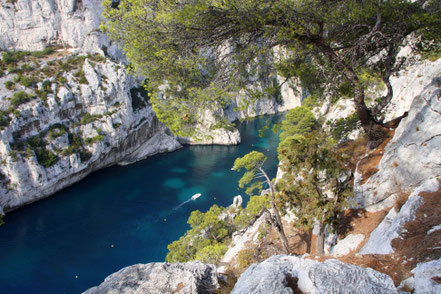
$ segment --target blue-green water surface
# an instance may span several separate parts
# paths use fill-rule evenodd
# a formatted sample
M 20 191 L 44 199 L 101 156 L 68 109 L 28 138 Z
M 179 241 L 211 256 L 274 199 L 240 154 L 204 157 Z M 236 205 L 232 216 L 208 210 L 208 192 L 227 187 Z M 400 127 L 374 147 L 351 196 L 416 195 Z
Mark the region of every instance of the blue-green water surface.
M 128 265 L 158 261 L 164 261 L 167 251 L 167 245 L 181 236 L 188 229 L 187 220 L 190 212 L 197 209 L 205 211 L 213 204 L 227 206 L 231 204 L 234 196 L 244 193 L 236 187 L 241 174 L 231 170 L 235 158 L 254 150 L 264 152 L 269 157 L 265 167 L 271 177 L 275 177 L 277 162 L 276 148 L 278 144 L 278 136 L 269 130 L 262 139 L 258 135 L 259 129 L 280 119 L 280 116 L 267 116 L 239 124 L 243 143 L 237 146 L 191 146 L 172 153 L 157 155 L 129 166 L 115 166 L 94 173 L 78 183 L 50 197 L 7 214 L 4 225 L 0 227 L 0 293 L 79 293 L 102 282 L 106 276 Z M 173 210 L 196 193 L 202 193 L 201 197 Z

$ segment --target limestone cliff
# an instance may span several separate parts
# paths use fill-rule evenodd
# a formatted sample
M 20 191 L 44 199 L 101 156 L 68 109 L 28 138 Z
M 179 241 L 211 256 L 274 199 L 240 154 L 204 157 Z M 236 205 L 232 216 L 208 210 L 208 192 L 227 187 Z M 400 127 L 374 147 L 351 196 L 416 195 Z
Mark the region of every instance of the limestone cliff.
M 122 57 L 120 52 L 98 28 L 102 20 L 102 1 L 98 0 L 85 0 L 81 1 L 73 0 L 24 0 L 10 1 L 2 0 L 0 3 L 0 48 L 4 50 L 13 50 L 34 51 L 41 50 L 49 46 L 54 46 L 66 48 L 71 48 L 91 53 L 105 53 L 113 57 Z
M 14 89 L 9 90 L 4 87 L 4 82 L 16 80 L 20 75 L 22 80 L 28 76 L 20 74 L 10 74 L 0 79 L 1 106 L 3 124 L 0 131 L 0 155 L 2 162 L 0 169 L 1 178 L 0 191 L 0 208 L 8 210 L 47 196 L 81 179 L 94 170 L 118 163 L 129 163 L 159 152 L 172 151 L 182 146 L 178 142 L 157 119 L 150 105 L 140 93 L 139 81 L 126 73 L 125 66 L 98 55 L 92 56 L 73 56 L 59 57 L 55 55 L 48 59 L 42 59 L 38 65 L 34 63 L 33 75 L 34 85 L 26 87 L 19 82 L 15 83 Z M 60 66 L 67 69 L 60 74 Z

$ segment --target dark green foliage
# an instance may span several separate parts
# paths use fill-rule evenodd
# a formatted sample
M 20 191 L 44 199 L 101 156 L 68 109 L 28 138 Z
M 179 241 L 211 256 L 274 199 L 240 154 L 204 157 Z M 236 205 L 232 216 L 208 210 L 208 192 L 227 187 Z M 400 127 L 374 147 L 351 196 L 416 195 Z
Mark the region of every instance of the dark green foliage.
M 422 53 L 422 58 L 424 59 L 428 59 L 428 60 L 433 62 L 441 58 L 441 46 L 437 48 L 432 48 L 431 50 L 427 50 L 423 52 Z
M 105 138 L 104 137 L 103 135 L 96 135 L 95 137 L 87 138 L 86 138 L 84 142 L 86 143 L 84 144 L 90 145 L 101 141 Z
M 302 106 L 303 106 L 311 110 L 312 110 L 317 106 L 319 106 L 319 102 L 317 96 L 315 95 L 308 95 L 302 102 Z
M 345 118 L 341 118 L 337 120 L 328 121 L 327 124 L 330 126 L 331 132 L 332 137 L 338 142 L 342 140 L 346 140 L 348 135 L 353 131 L 360 127 L 360 122 L 357 115 L 354 113 L 355 114 L 349 116 Z
M 15 151 L 19 150 L 20 151 L 26 151 L 27 155 L 31 155 L 30 153 L 34 152 L 37 158 L 38 163 L 44 167 L 47 168 L 53 165 L 58 162 L 59 158 L 46 147 L 47 143 L 43 138 L 44 132 L 39 135 L 35 136 L 29 138 L 25 140 L 14 140 L 14 144 L 12 147 Z
M 48 80 L 44 80 L 43 83 L 43 90 L 47 93 L 53 93 L 51 85 L 51 82 Z
M 72 133 L 68 133 L 68 137 L 69 143 L 68 152 L 69 154 L 73 154 L 79 152 L 81 149 L 82 151 L 82 142 L 81 137 L 76 135 Z
M 49 140 L 52 140 L 56 138 L 61 136 L 67 132 L 68 132 L 68 128 L 65 125 L 58 123 L 51 125 L 48 132 L 48 136 Z
M 23 66 L 22 64 L 21 71 L 24 72 L 29 72 L 34 70 L 34 67 L 33 67 L 28 64 L 24 64 Z
M 285 174 L 277 184 L 280 209 L 284 210 L 288 207 L 294 208 L 298 219 L 295 223 L 295 226 L 308 230 L 312 228 L 316 220 L 323 224 L 328 224 L 333 225 L 338 220 L 338 216 L 347 206 L 347 200 L 351 195 L 351 185 L 350 178 L 343 175 L 350 173 L 349 168 L 345 166 L 345 162 L 346 158 L 335 149 L 335 144 L 324 131 L 314 131 L 308 134 L 289 137 L 281 143 L 278 150 L 279 154 L 280 165 Z
M 59 157 L 50 151 L 45 148 L 35 148 L 34 151 L 36 155 L 38 163 L 43 166 L 46 168 L 47 168 L 55 164 L 59 161 Z
M 74 73 L 74 76 L 78 78 L 78 82 L 81 84 L 88 84 L 88 80 L 86 79 L 85 74 L 83 70 L 84 69 L 82 69 L 78 70 L 78 71 Z
M 104 116 L 100 115 L 92 115 L 88 113 L 87 113 L 83 115 L 80 121 L 81 126 L 82 125 L 85 125 L 90 123 L 94 121 L 102 118 Z
M 30 95 L 23 91 L 15 92 L 10 102 L 14 107 L 18 107 L 20 105 L 30 101 L 34 97 Z
M 89 152 L 85 150 L 83 150 L 79 152 L 81 162 L 85 162 L 90 161 L 88 160 L 92 157 L 92 153 Z
M 67 79 L 60 73 L 59 73 L 56 78 L 56 82 L 59 84 L 63 84 L 67 83 Z
M 6 81 L 4 84 L 6 89 L 10 90 L 14 90 L 15 88 L 15 83 L 11 81 Z
M 237 215 L 234 220 L 237 228 L 239 230 L 249 225 L 262 210 L 264 208 L 271 208 L 270 197 L 267 195 L 263 195 L 261 196 L 251 196 L 247 204 L 246 208 L 240 210 L 240 211 Z
M 308 108 L 301 106 L 293 109 L 288 112 L 284 120 L 282 121 L 281 126 L 282 133 L 280 135 L 280 140 L 282 141 L 291 136 L 298 135 L 302 135 L 310 132 L 317 127 L 317 123 L 315 118 L 312 112 Z
M 24 59 L 24 57 L 29 55 L 29 52 L 17 51 L 14 52 L 10 51 L 6 51 L 8 52 L 3 52 L 2 57 L 2 61 L 5 65 L 16 64 L 20 61 Z
M 209 263 L 215 263 L 223 256 L 227 249 L 227 245 L 230 240 L 230 236 L 233 231 L 234 225 L 227 220 L 223 221 L 219 217 L 225 208 L 213 205 L 207 212 L 203 213 L 198 210 L 192 212 L 188 220 L 191 227 L 180 239 L 169 244 L 167 248 L 169 251 L 166 257 L 167 262 L 184 262 L 194 260 L 198 260 Z
M 61 70 L 66 71 L 70 70 L 70 68 L 69 63 L 65 63 L 61 64 L 60 68 Z
M 130 91 L 132 103 L 133 110 L 135 111 L 142 108 L 146 106 L 149 101 L 149 95 L 146 89 L 142 85 L 139 87 L 135 88 L 135 87 L 130 89 Z
M 37 51 L 30 53 L 33 56 L 39 58 L 41 58 L 51 54 L 56 51 L 54 47 L 48 47 L 41 51 Z
M 21 74 L 18 75 L 19 79 L 19 83 L 25 87 L 35 87 L 38 81 L 39 80 L 32 76 L 21 76 Z
M 10 120 L 9 115 L 9 113 L 2 111 L 0 111 L 0 129 L 5 127 L 9 125 Z

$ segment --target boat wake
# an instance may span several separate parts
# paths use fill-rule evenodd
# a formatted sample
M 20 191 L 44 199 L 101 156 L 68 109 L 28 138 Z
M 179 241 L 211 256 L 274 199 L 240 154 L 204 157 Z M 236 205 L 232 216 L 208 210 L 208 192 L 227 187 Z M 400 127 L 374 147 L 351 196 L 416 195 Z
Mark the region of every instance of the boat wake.
M 179 206 L 174 207 L 173 210 L 177 210 L 178 209 L 184 205 L 191 201 L 193 201 L 197 199 L 203 195 L 200 193 L 196 193 L 198 194 L 194 194 L 192 197 L 178 205 Z

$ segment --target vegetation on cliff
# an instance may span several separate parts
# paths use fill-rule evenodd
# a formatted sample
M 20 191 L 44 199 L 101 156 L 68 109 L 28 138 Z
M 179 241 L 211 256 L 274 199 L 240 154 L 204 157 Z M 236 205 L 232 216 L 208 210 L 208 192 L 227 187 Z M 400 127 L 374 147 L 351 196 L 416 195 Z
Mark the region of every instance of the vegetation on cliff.
M 440 41 L 441 12 L 439 0 L 421 1 L 398 0 L 394 1 L 303 1 L 291 0 L 269 1 L 240 1 L 236 0 L 210 1 L 203 0 L 178 2 L 139 0 L 121 0 L 117 9 L 112 8 L 111 1 L 107 0 L 104 15 L 107 21 L 102 27 L 112 38 L 123 46 L 128 58 L 139 72 L 149 77 L 148 87 L 152 96 L 152 102 L 160 120 L 168 124 L 175 133 L 192 133 L 192 117 L 197 115 L 192 109 L 217 109 L 226 105 L 230 94 L 263 77 L 282 75 L 285 79 L 295 78 L 305 90 L 322 98 L 323 93 L 337 97 L 348 95 L 353 98 L 359 120 L 370 141 L 370 147 L 375 147 L 387 136 L 383 128 L 381 114 L 394 95 L 389 78 L 402 67 L 404 60 L 397 56 L 401 48 L 409 43 L 409 36 L 416 40 L 412 45 L 413 49 L 420 51 L 437 49 Z M 366 99 L 366 86 L 362 78 L 367 75 L 381 80 L 386 87 L 386 95 L 375 97 L 368 107 Z M 275 85 L 269 85 L 261 92 L 268 94 Z M 269 67 L 263 65 L 270 58 L 275 66 Z

